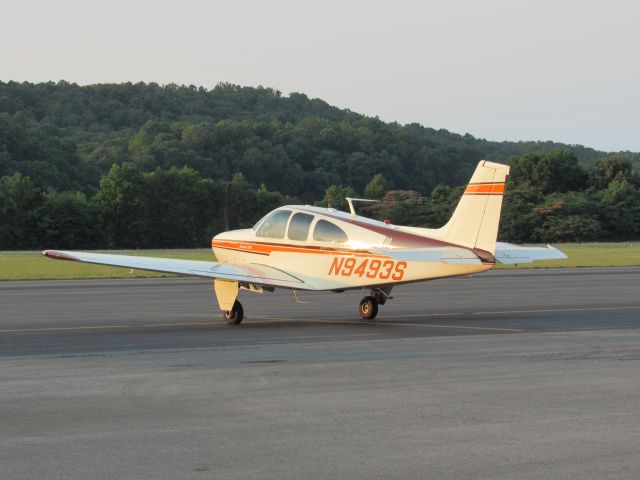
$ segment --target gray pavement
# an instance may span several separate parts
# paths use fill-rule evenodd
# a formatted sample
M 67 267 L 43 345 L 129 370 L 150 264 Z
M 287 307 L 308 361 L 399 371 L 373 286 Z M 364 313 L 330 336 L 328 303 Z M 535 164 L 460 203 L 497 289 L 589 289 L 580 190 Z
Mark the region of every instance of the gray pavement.
M 298 294 L 298 304 L 290 292 L 242 296 L 246 318 L 240 327 L 225 326 L 219 318 L 208 281 L 182 279 L 0 283 L 0 478 L 134 478 L 139 479 L 178 478 L 519 478 L 638 478 L 640 459 L 640 268 L 617 269 L 506 271 L 399 287 L 376 321 L 362 322 L 355 311 L 362 292 L 347 294 Z

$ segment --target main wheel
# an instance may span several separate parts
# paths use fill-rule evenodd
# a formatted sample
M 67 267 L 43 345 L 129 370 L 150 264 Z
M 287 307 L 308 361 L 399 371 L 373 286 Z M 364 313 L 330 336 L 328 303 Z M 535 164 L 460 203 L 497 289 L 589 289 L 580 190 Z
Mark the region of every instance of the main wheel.
M 243 308 L 240 302 L 236 300 L 233 305 L 232 309 L 228 311 L 224 311 L 223 316 L 228 324 L 240 324 L 243 318 Z
M 364 319 L 371 319 L 375 318 L 378 312 L 378 302 L 374 297 L 370 296 L 365 296 L 361 301 L 359 306 L 359 310 L 360 316 Z

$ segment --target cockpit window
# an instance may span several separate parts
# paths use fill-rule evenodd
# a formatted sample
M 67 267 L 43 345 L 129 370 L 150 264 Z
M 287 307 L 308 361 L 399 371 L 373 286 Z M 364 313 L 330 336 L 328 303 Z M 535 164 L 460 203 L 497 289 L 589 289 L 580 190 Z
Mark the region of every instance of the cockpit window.
M 303 241 L 307 240 L 309 232 L 310 226 L 315 216 L 309 214 L 301 213 L 295 213 L 292 217 L 289 224 L 287 236 L 290 240 Z
M 347 235 L 343 230 L 334 224 L 324 220 L 319 220 L 314 228 L 313 239 L 317 241 L 337 243 L 347 243 Z
M 262 223 L 255 234 L 260 237 L 275 238 L 284 238 L 287 222 L 292 212 L 289 210 L 277 210 L 269 215 Z
M 269 213 L 260 218 L 260 220 L 259 220 L 253 225 L 252 230 L 256 231 L 265 218 L 266 218 L 271 214 Z

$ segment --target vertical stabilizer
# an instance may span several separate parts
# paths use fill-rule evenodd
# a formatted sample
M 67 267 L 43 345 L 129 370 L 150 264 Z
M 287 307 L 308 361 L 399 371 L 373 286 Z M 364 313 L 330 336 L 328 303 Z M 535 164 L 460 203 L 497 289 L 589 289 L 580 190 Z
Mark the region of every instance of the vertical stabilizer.
M 509 166 L 486 161 L 480 161 L 468 185 L 449 222 L 439 230 L 440 236 L 448 242 L 467 247 L 481 249 L 494 255 L 506 178 L 509 172 Z

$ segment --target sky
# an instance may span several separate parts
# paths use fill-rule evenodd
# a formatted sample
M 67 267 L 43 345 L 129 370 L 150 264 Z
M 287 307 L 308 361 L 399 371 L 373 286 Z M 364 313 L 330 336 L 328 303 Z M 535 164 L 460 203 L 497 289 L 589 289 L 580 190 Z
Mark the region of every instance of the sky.
M 0 80 L 40 82 L 64 80 L 81 84 L 135 81 L 188 84 L 212 88 L 219 82 L 276 88 L 284 93 L 300 92 L 342 108 L 402 124 L 417 122 L 426 126 L 493 140 L 548 140 L 583 145 L 606 151 L 640 151 L 640 2 L 632 0 L 424 0 L 420 1 L 298 0 L 155 1 L 135 0 L 23 0 L 3 3 L 0 13 Z

